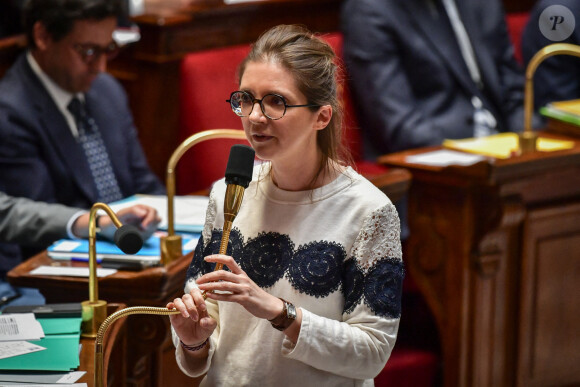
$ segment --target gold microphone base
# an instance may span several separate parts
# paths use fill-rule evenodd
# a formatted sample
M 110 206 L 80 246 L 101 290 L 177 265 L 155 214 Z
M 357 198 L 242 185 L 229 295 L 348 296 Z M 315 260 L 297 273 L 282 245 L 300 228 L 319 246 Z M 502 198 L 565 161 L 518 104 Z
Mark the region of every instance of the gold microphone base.
M 183 256 L 182 247 L 182 237 L 178 235 L 168 235 L 161 238 L 160 242 L 161 246 L 161 257 L 163 265 L 167 265 Z
M 96 301 L 85 301 L 81 303 L 82 307 L 82 313 L 81 336 L 87 338 L 96 338 L 98 330 L 100 326 L 107 317 L 107 302 L 102 300 L 98 300 Z
M 534 153 L 537 149 L 537 145 L 538 133 L 531 131 L 525 131 L 519 134 L 519 145 L 520 153 L 523 154 Z

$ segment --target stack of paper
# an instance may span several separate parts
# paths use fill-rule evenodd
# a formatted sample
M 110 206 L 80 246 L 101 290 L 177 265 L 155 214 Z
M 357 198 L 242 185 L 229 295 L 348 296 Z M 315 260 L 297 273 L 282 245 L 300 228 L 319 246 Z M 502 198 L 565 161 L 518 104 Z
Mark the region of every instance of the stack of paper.
M 44 349 L 34 351 L 16 356 L 0 359 L 0 370 L 70 371 L 79 367 L 79 348 L 80 338 L 81 316 L 77 317 L 57 318 L 38 318 L 37 320 L 40 324 L 43 337 L 35 340 L 27 340 L 25 343 L 31 344 Z M 7 314 L 0 316 L 3 319 L 8 319 L 14 322 L 22 316 L 35 316 L 32 314 Z M 17 328 L 20 332 L 33 333 L 30 329 L 23 326 Z
M 555 119 L 569 123 L 580 126 L 580 99 L 573 100 L 553 102 L 548 104 L 549 105 L 540 108 L 539 110 L 541 114 L 547 117 Z
M 203 229 L 205 221 L 206 212 L 209 201 L 209 197 L 205 196 L 174 196 L 174 229 L 176 232 L 193 233 L 200 233 Z M 111 209 L 116 212 L 121 209 L 137 204 L 143 204 L 155 208 L 161 218 L 161 222 L 159 225 L 159 230 L 167 230 L 168 225 L 167 208 L 167 197 L 164 195 L 146 195 L 138 194 L 110 204 Z
M 445 140 L 442 145 L 446 148 L 503 159 L 511 157 L 517 153 L 519 147 L 518 138 L 518 134 L 514 133 L 501 133 L 499 134 L 478 138 L 472 138 L 456 140 Z M 566 149 L 570 149 L 574 147 L 574 142 L 572 141 L 549 139 L 551 138 L 538 137 L 537 148 L 540 151 L 553 151 Z
M 86 383 L 74 384 L 87 372 L 81 371 L 75 371 L 80 365 L 79 353 L 80 345 L 81 316 L 69 317 L 54 317 L 38 318 L 32 313 L 0 314 L 0 385 L 39 386 L 43 385 L 76 386 L 86 386 Z

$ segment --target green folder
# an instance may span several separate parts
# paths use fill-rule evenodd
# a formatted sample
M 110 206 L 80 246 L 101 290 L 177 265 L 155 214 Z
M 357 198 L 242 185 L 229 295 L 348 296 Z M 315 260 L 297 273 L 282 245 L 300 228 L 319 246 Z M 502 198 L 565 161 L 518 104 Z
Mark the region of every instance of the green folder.
M 3 359 L 0 359 L 0 370 L 26 370 L 49 371 L 69 371 L 77 369 L 80 364 L 79 355 L 80 333 L 81 317 L 73 318 L 37 318 L 43 328 L 45 335 L 44 339 L 28 342 L 47 348 L 44 350 Z
M 544 116 L 565 122 L 575 125 L 580 126 L 580 99 L 576 99 L 572 100 L 552 102 L 547 105 L 540 108 L 539 111 Z

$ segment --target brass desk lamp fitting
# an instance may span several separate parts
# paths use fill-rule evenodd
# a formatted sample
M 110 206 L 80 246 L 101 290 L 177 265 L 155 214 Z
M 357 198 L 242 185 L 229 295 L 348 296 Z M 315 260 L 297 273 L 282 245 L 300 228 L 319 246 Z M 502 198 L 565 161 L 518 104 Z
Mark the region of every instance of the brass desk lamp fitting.
M 557 55 L 570 55 L 580 57 L 580 46 L 566 43 L 556 43 L 544 47 L 535 54 L 530 61 L 526 69 L 525 80 L 524 111 L 524 129 L 519 138 L 519 147 L 522 154 L 530 153 L 536 151 L 537 145 L 537 133 L 533 131 L 531 123 L 532 119 L 533 105 L 533 76 L 539 64 L 549 57 Z
M 195 145 L 201 142 L 212 139 L 228 139 L 247 140 L 243 130 L 229 129 L 213 129 L 196 133 L 185 140 L 177 147 L 168 161 L 166 181 L 167 199 L 167 207 L 168 235 L 161 238 L 161 254 L 162 262 L 165 266 L 183 256 L 182 247 L 182 237 L 179 235 L 175 235 L 174 220 L 174 200 L 176 187 L 175 176 L 175 171 L 177 163 L 188 150 Z

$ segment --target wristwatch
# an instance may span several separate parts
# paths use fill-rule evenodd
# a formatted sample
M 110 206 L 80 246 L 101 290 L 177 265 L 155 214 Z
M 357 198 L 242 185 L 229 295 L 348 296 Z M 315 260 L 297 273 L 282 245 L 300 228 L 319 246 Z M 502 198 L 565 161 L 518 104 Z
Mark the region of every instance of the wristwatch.
M 289 327 L 295 320 L 297 316 L 296 309 L 294 305 L 281 298 L 280 298 L 283 302 L 284 306 L 282 312 L 278 316 L 273 319 L 269 320 L 273 327 L 281 331 L 282 331 Z

